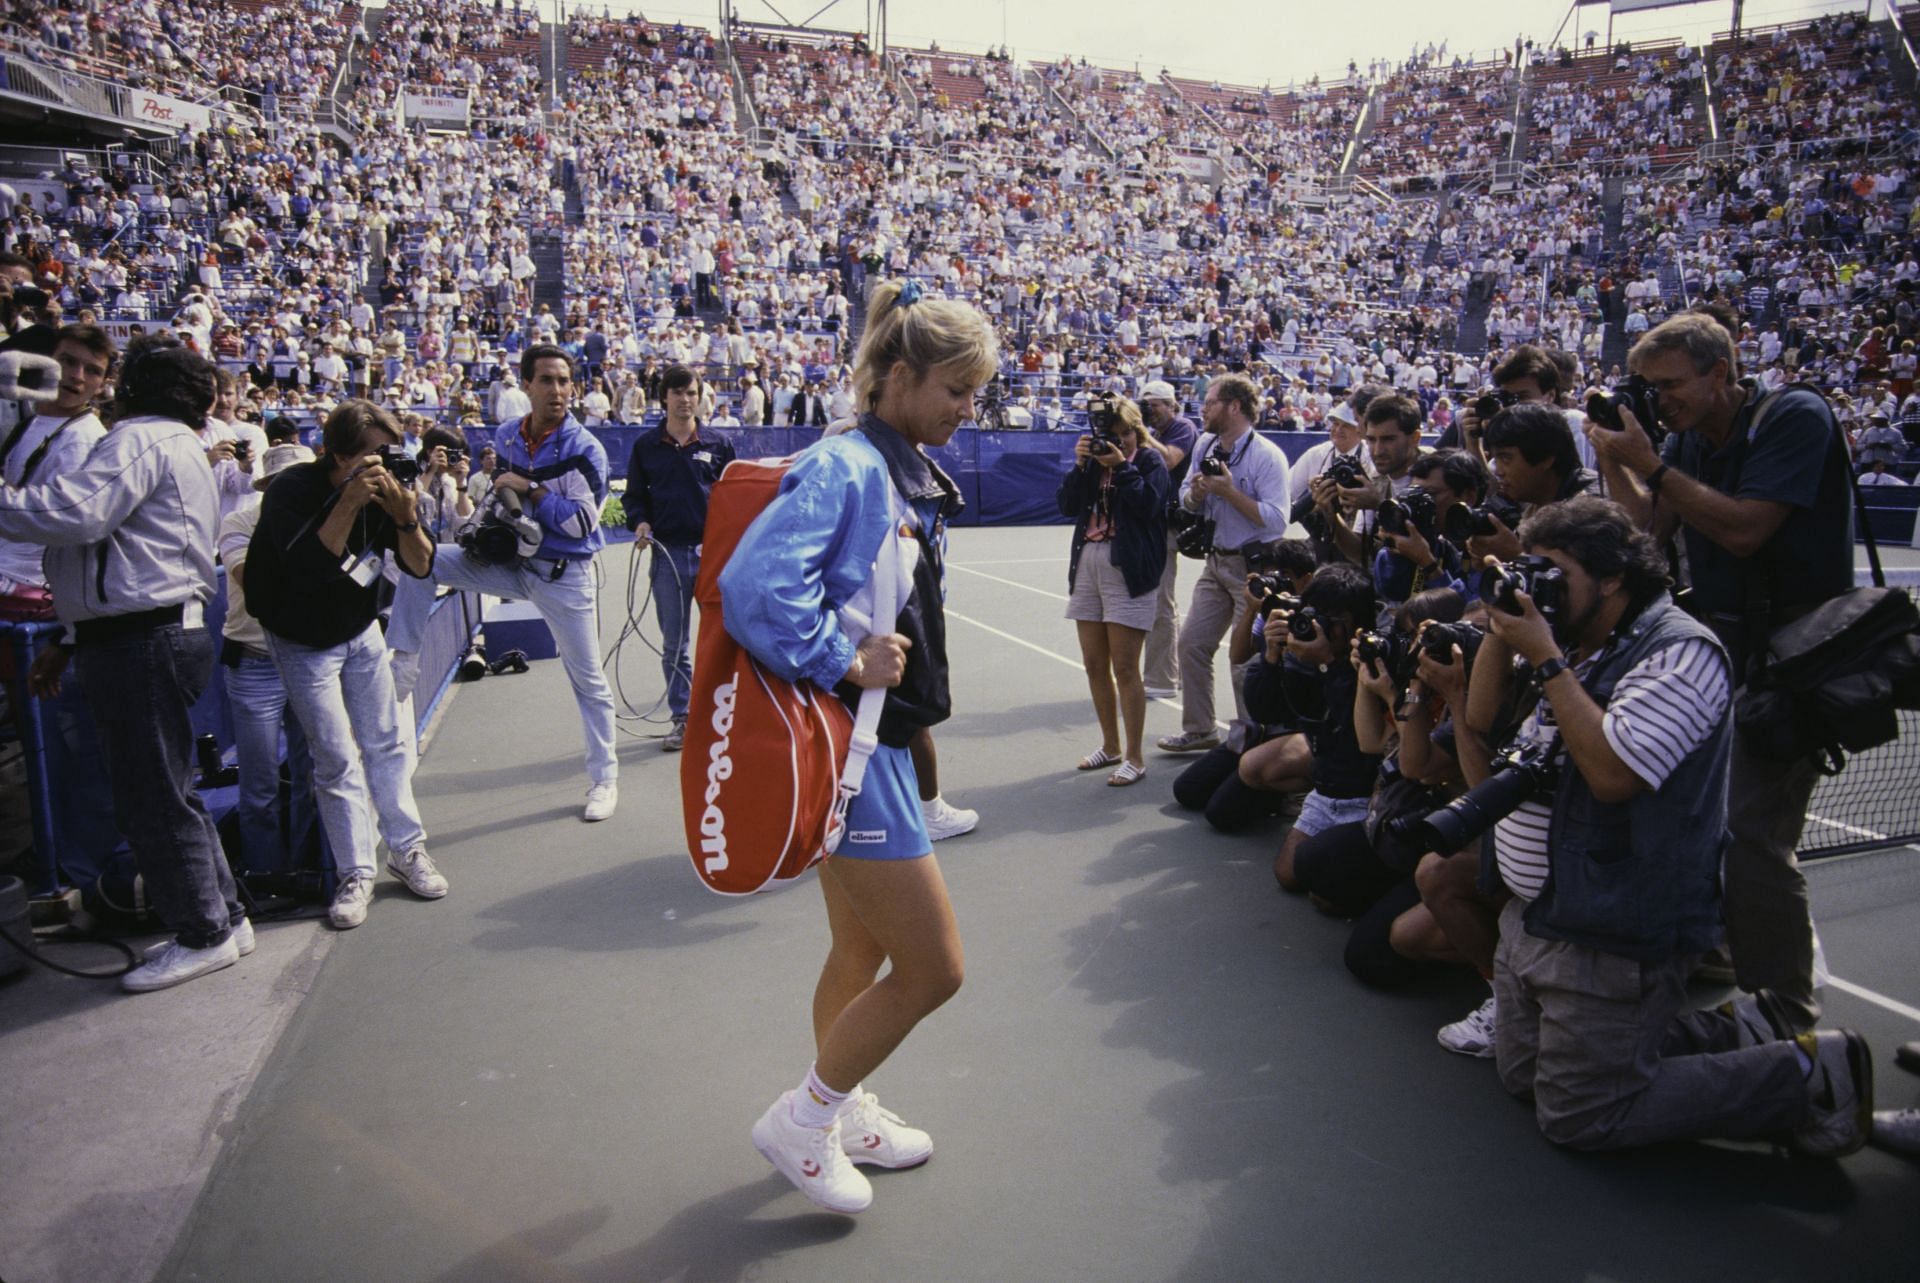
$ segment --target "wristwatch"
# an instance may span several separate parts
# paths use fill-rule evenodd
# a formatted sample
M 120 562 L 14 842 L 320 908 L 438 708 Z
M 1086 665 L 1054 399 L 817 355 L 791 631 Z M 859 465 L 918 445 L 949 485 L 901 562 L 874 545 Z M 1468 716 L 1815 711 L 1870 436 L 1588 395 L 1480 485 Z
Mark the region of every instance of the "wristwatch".
M 1569 664 L 1563 656 L 1556 655 L 1538 666 L 1535 670 L 1536 677 L 1542 687 L 1561 673 L 1569 670 Z
M 409 534 L 420 529 L 420 523 L 416 520 L 403 524 L 396 524 L 397 531 L 402 534 Z
M 1664 462 L 1646 477 L 1646 485 L 1649 491 L 1654 494 L 1660 493 L 1666 474 L 1669 470 L 1669 465 Z

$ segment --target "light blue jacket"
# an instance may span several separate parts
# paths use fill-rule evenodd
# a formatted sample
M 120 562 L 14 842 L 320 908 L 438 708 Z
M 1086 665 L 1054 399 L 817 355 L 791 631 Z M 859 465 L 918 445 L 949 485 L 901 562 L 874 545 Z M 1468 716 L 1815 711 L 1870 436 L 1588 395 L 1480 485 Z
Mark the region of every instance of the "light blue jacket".
M 537 455 L 531 457 L 520 429 L 524 416 L 502 423 L 493 441 L 500 464 L 529 477 L 548 491 L 531 510 L 544 531 L 537 557 L 569 560 L 590 558 L 605 544 L 599 514 L 609 492 L 608 463 L 603 445 L 571 415 L 541 445 Z

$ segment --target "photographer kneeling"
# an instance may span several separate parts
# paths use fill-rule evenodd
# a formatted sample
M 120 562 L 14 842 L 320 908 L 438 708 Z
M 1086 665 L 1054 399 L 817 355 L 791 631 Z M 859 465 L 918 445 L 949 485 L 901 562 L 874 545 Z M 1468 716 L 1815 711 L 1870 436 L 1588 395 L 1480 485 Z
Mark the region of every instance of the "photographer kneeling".
M 1083 772 L 1118 765 L 1106 781 L 1113 786 L 1131 785 L 1145 776 L 1143 745 L 1146 699 L 1140 664 L 1142 647 L 1155 622 L 1161 577 L 1167 557 L 1166 512 L 1172 486 L 1160 453 L 1143 446 L 1144 428 L 1139 410 L 1124 397 L 1098 397 L 1089 404 L 1090 433 L 1075 444 L 1076 467 L 1062 480 L 1057 499 L 1062 514 L 1076 518 L 1069 572 L 1070 599 L 1065 615 L 1076 622 L 1079 643 L 1102 736 L 1101 745 L 1078 764 Z M 1121 756 L 1120 724 L 1125 723 L 1125 757 Z
M 1518 533 L 1530 556 L 1517 567 L 1490 566 L 1481 579 L 1490 627 L 1469 686 L 1469 722 L 1484 732 L 1520 671 L 1540 697 L 1494 776 L 1452 805 L 1452 846 L 1494 820 L 1482 859 L 1514 895 L 1503 910 L 1493 977 L 1499 1012 L 1494 1051 L 1502 1082 L 1514 1095 L 1532 1099 L 1542 1133 L 1555 1143 L 1583 1149 L 1621 1148 L 1683 1138 L 1755 1138 L 1787 1134 L 1805 1154 L 1844 1155 L 1864 1143 L 1871 1106 L 1871 1066 L 1864 1040 L 1847 1031 L 1791 1037 L 1749 1000 L 1712 1012 L 1688 1011 L 1686 981 L 1699 956 L 1719 942 L 1719 865 L 1727 827 L 1726 784 L 1732 735 L 1728 663 L 1718 639 L 1672 604 L 1661 551 L 1617 504 L 1582 496 L 1549 506 L 1525 520 Z
M 1335 826 L 1364 820 L 1380 760 L 1379 754 L 1362 752 L 1356 740 L 1354 716 L 1356 676 L 1350 656 L 1354 635 L 1374 621 L 1376 606 L 1371 584 L 1359 569 L 1338 563 L 1319 568 L 1301 596 L 1298 609 L 1271 611 L 1261 628 L 1265 650 L 1247 669 L 1246 696 L 1250 716 L 1260 723 L 1289 722 L 1304 732 L 1311 754 L 1305 774 L 1284 738 L 1250 751 L 1239 762 L 1240 779 L 1253 789 L 1285 792 L 1309 791 L 1274 863 L 1275 876 L 1284 890 L 1300 889 L 1294 871 L 1295 854 L 1304 840 Z
M 385 556 L 396 556 L 404 573 L 419 580 L 431 573 L 435 549 L 418 520 L 416 495 L 395 477 L 396 470 L 414 470 L 401 445 L 402 431 L 391 414 L 368 401 L 348 400 L 331 413 L 323 427 L 321 458 L 286 468 L 269 484 L 246 556 L 245 589 L 248 606 L 265 630 L 267 645 L 311 750 L 316 804 L 341 879 L 328 913 L 334 927 L 347 930 L 364 922 L 377 874 L 368 802 L 389 849 L 387 868 L 421 898 L 444 897 L 449 887 L 426 851 L 426 836 L 411 789 L 409 752 L 398 721 L 387 648 L 375 618 Z

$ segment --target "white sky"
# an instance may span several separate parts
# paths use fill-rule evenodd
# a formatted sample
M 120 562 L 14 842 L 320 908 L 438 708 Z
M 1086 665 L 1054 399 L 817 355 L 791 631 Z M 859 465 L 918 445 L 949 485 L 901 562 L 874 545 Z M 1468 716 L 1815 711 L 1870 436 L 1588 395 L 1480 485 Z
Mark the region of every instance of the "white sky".
M 1348 59 L 1404 58 L 1412 45 L 1447 40 L 1450 52 L 1496 51 L 1522 33 L 1544 44 L 1570 12 L 1566 0 L 1375 0 L 1368 3 L 1277 4 L 1270 0 L 1178 0 L 1150 4 L 1137 0 L 890 0 L 891 43 L 923 46 L 930 37 L 946 48 L 978 52 L 1005 39 L 1021 61 L 1071 54 L 1108 67 L 1139 67 L 1151 78 L 1164 66 L 1173 73 L 1242 84 L 1285 84 L 1292 78 L 1343 76 Z M 1732 0 L 1620 16 L 1615 22 L 1616 37 L 1650 34 L 1685 34 L 1699 42 L 1728 27 Z M 1749 0 L 1743 22 L 1754 27 L 1839 10 L 1862 10 L 1867 0 Z M 639 4 L 610 0 L 615 14 L 637 7 L 656 23 L 681 19 L 716 28 L 721 0 L 666 0 Z M 846 30 L 864 29 L 876 0 L 840 0 L 812 24 Z M 1569 33 L 1607 30 L 1607 5 L 1582 8 Z M 782 21 L 764 0 L 735 0 L 736 11 L 745 21 Z M 800 23 L 828 0 L 773 0 L 787 18 Z M 595 11 L 609 0 L 595 0 L 584 7 Z

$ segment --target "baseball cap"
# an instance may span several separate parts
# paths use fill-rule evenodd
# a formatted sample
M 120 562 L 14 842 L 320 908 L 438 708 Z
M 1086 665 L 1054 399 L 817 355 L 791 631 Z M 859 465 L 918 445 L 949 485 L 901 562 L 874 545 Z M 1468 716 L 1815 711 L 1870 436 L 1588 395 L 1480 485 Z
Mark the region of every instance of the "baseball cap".
M 1177 403 L 1178 398 L 1171 384 L 1163 380 L 1154 380 L 1145 384 L 1141 391 L 1142 400 L 1153 399 L 1158 399 Z
M 257 491 L 265 491 L 275 475 L 294 465 L 314 461 L 316 455 L 307 447 L 297 443 L 287 443 L 271 446 L 262 457 L 259 468 L 260 474 L 252 484 Z

